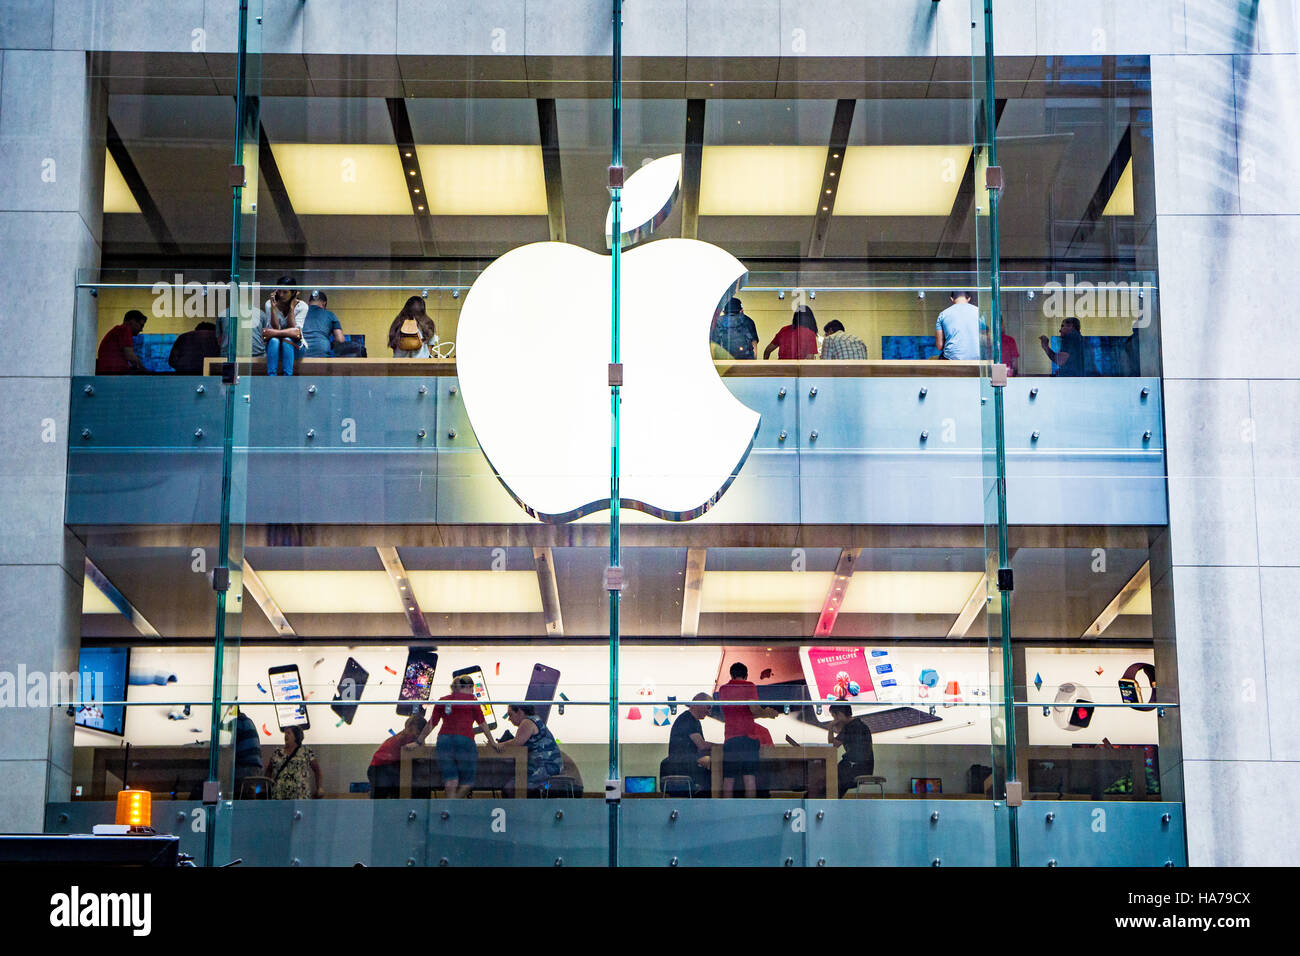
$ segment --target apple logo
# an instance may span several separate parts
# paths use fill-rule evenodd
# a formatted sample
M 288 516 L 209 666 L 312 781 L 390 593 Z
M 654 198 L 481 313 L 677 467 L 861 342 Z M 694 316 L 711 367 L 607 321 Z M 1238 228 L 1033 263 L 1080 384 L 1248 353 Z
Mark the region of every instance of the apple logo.
M 472 285 L 461 311 L 457 335 L 457 370 L 465 409 L 483 452 L 501 483 L 527 513 L 545 522 L 567 522 L 609 507 L 612 425 L 608 376 L 611 334 L 611 258 L 566 243 L 540 242 L 515 248 L 490 264 Z M 718 308 L 748 276 L 745 267 L 725 250 L 697 240 L 666 237 L 621 255 L 621 355 L 624 372 L 621 410 L 620 506 L 679 522 L 699 517 L 722 497 L 751 451 L 761 416 L 732 396 L 717 374 L 708 345 L 710 324 Z M 630 175 L 624 187 L 622 234 L 628 245 L 648 236 L 666 217 L 680 189 L 681 155 L 658 159 Z M 612 246 L 612 207 L 605 228 Z

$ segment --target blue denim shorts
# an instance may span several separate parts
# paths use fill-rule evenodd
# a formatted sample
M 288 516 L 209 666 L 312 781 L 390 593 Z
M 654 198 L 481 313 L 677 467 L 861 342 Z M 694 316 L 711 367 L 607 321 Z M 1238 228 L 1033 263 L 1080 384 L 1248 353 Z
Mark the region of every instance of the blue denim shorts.
M 436 755 L 443 781 L 457 780 L 460 786 L 472 787 L 475 781 L 478 759 L 478 752 L 472 739 L 461 735 L 443 734 L 438 737 L 436 747 Z

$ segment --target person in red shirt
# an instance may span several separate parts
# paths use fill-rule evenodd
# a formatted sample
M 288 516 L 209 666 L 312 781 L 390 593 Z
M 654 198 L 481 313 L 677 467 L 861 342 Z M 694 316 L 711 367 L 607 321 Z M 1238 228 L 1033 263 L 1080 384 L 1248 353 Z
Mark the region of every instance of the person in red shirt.
M 399 788 L 401 750 L 405 745 L 415 742 L 426 723 L 424 718 L 417 714 L 408 718 L 401 732 L 392 735 L 380 745 L 373 756 L 367 772 L 371 785 L 371 799 L 396 798 Z
M 109 330 L 101 341 L 97 355 L 95 375 L 123 374 L 134 371 L 144 371 L 144 364 L 134 351 L 133 342 L 134 337 L 141 334 L 148 318 L 138 310 L 131 310 L 125 314 L 123 322 Z
M 422 743 L 440 721 L 442 725 L 436 745 L 436 754 L 447 798 L 469 797 L 475 782 L 478 756 L 474 740 L 475 733 L 484 733 L 493 749 L 500 751 L 500 745 L 491 737 L 485 722 L 483 712 L 473 693 L 473 679 L 467 676 L 456 677 L 451 686 L 452 693 L 441 698 L 426 726 L 417 738 L 417 742 Z M 443 702 L 471 702 L 465 705 Z
M 763 358 L 767 359 L 775 349 L 778 353 L 778 358 L 784 360 L 815 359 L 818 355 L 817 331 L 819 327 L 812 311 L 807 305 L 800 305 L 795 311 L 790 324 L 782 328 L 764 350 Z
M 1003 331 L 1001 335 L 1001 351 L 1002 361 L 1007 367 L 1009 377 L 1018 375 L 1019 350 L 1015 339 Z
M 722 797 L 733 797 L 736 778 L 742 779 L 746 797 L 756 797 L 760 741 L 764 732 L 756 723 L 755 718 L 776 716 L 774 709 L 752 705 L 747 706 L 724 706 L 723 783 Z M 719 701 L 754 701 L 758 699 L 756 685 L 747 680 L 748 670 L 742 662 L 732 663 L 729 672 L 732 680 L 717 689 L 715 697 Z

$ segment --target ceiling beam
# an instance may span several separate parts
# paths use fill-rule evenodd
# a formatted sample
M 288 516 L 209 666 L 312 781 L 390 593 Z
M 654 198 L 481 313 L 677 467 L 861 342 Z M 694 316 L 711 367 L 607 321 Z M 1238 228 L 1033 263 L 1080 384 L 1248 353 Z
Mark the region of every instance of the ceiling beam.
M 420 639 L 429 639 L 431 635 L 422 610 L 410 584 L 408 575 L 395 547 L 379 546 L 376 550 L 385 569 L 388 573 L 400 601 L 413 637 Z
M 986 543 L 984 525 L 882 525 L 712 524 L 664 522 L 626 525 L 621 531 L 625 547 L 842 547 L 846 544 L 863 548 L 967 548 L 984 555 Z M 294 525 L 249 523 L 244 530 L 246 547 L 374 547 L 377 541 L 399 547 L 608 547 L 609 527 L 601 524 L 408 524 L 374 525 L 300 524 Z M 1097 547 L 1145 550 L 1163 527 L 1139 525 L 1121 526 L 1092 525 L 1060 526 L 1012 526 L 1009 530 L 1011 548 L 1092 549 Z M 69 525 L 69 529 L 90 547 L 217 547 L 219 525 L 198 523 L 167 525 Z
M 1097 229 L 1102 219 L 1102 214 L 1115 190 L 1121 176 L 1132 157 L 1132 127 L 1128 126 L 1125 130 L 1083 214 L 1067 247 L 1066 256 L 1075 246 L 1085 244 Z
M 304 230 L 290 199 L 282 176 L 278 168 L 265 128 L 259 123 L 258 180 L 266 185 L 283 232 L 290 247 L 289 255 L 302 256 L 306 254 L 307 244 Z
M 707 548 L 688 548 L 683 589 L 681 636 L 685 638 L 694 638 L 698 636 L 702 599 L 702 584 L 707 556 Z
M 1129 599 L 1150 582 L 1150 563 L 1148 559 L 1138 570 L 1081 636 L 1085 638 L 1094 638 L 1099 636 L 1106 630 L 1119 614 L 1120 610 Z
M 976 120 L 976 134 L 974 146 L 937 249 L 936 257 L 950 256 L 958 254 L 955 247 L 961 244 L 972 245 L 972 238 L 968 230 L 968 224 L 976 205 L 977 190 L 983 188 L 983 184 L 975 184 L 975 168 L 982 144 L 987 143 L 985 113 L 981 108 Z M 995 102 L 995 130 L 1000 123 L 1007 100 L 998 98 Z
M 841 99 L 837 101 L 819 196 L 818 208 L 815 214 L 809 248 L 809 258 L 822 258 L 825 252 L 827 237 L 836 199 L 855 108 L 855 99 Z
M 141 212 L 154 239 L 165 254 L 171 256 L 180 254 L 180 248 L 170 231 L 111 119 L 106 119 L 106 147 L 111 156 Z
M 244 558 L 242 575 L 244 588 L 262 611 L 279 637 L 297 637 L 296 633 L 288 621 L 286 616 L 248 560 Z
M 861 553 L 860 548 L 848 548 L 841 550 L 837 565 L 814 632 L 815 638 L 826 638 L 830 637 L 856 565 Z
M 980 612 L 987 604 L 987 572 L 978 580 L 962 610 L 946 636 L 950 639 L 963 638 L 967 635 L 970 627 Z
M 563 637 L 564 629 L 552 549 L 548 547 L 535 547 L 533 551 L 547 636 Z
M 549 232 L 551 241 L 566 242 L 566 230 L 562 171 L 558 133 L 558 123 L 555 99 L 543 98 L 536 101 L 538 118 L 539 136 L 542 153 L 544 179 L 547 199 Z
M 429 208 L 427 188 L 424 181 L 405 98 L 392 97 L 386 99 L 389 114 L 403 172 L 423 251 L 426 256 L 433 256 L 437 254 L 432 228 L 432 217 Z
M 95 585 L 104 595 L 135 628 L 143 636 L 153 638 L 162 637 L 152 625 L 125 597 L 94 564 L 88 556 L 84 560 L 84 570 L 85 578 Z
M 705 99 L 688 99 L 681 183 L 682 237 L 692 239 L 698 238 L 699 205 L 706 104 Z

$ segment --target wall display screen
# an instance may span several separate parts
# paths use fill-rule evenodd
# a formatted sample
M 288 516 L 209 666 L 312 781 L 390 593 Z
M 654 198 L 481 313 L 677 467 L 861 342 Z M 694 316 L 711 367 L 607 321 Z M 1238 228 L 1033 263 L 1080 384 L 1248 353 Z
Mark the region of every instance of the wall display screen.
M 73 717 L 77 726 L 121 736 L 125 735 L 126 706 L 120 703 L 104 703 L 108 701 L 122 701 L 126 699 L 130 654 L 130 649 L 122 647 L 81 648 L 79 663 L 79 687 L 76 692 L 80 702 Z
M 1151 685 L 1153 648 L 1070 650 L 1047 648 L 1028 648 L 1025 652 L 1028 703 L 1036 705 L 1028 709 L 1029 741 L 1032 745 L 1076 746 L 1081 745 L 1146 745 L 1158 743 L 1158 715 L 1151 703 L 1156 692 Z

